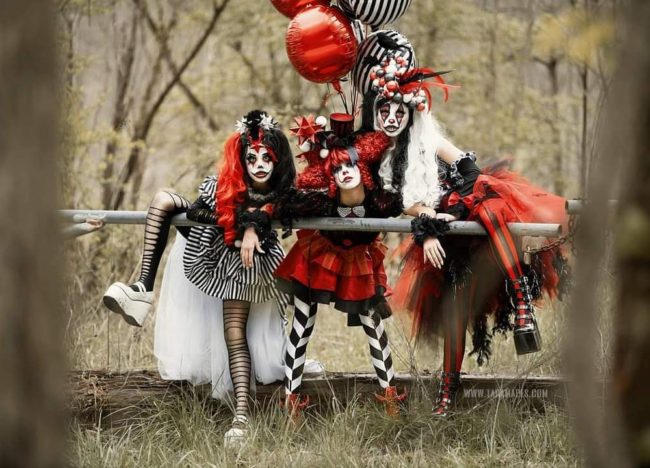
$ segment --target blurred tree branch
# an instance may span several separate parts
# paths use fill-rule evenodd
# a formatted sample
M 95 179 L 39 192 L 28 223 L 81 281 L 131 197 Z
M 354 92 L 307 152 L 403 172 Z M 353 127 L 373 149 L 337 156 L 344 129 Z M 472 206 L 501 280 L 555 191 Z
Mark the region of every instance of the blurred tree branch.
M 124 201 L 126 186 L 132 179 L 137 169 L 142 153 L 142 144 L 146 140 L 154 120 L 163 103 L 171 91 L 178 83 L 184 73 L 203 47 L 216 26 L 218 20 L 231 0 L 222 0 L 220 4 L 214 3 L 211 19 L 202 34 L 181 64 L 154 101 L 142 114 L 136 123 L 134 133 L 131 139 L 134 144 L 130 152 L 126 162 L 114 185 L 115 189 L 110 206 L 113 210 L 121 207 Z M 160 58 L 165 55 L 161 51 Z
M 112 127 L 113 133 L 106 145 L 104 161 L 104 168 L 102 176 L 102 204 L 104 209 L 108 209 L 111 205 L 114 188 L 112 179 L 115 171 L 116 158 L 118 146 L 117 135 L 124 127 L 128 117 L 132 103 L 128 96 L 128 90 L 130 86 L 134 63 L 137 40 L 138 19 L 137 14 L 133 11 L 128 36 L 124 30 L 123 33 L 127 38 L 117 66 L 117 72 L 116 95 L 112 121 Z
M 136 5 L 145 18 L 148 26 L 156 39 L 163 53 L 163 57 L 171 71 L 175 75 L 179 73 L 179 67 L 174 61 L 168 44 L 169 36 L 169 30 L 158 25 L 150 14 L 145 1 L 141 0 L 133 0 Z M 179 78 L 178 83 L 179 88 L 183 91 L 189 101 L 197 111 L 202 118 L 206 120 L 208 127 L 214 132 L 219 131 L 219 126 L 214 119 L 209 113 L 206 107 L 185 82 L 182 78 Z

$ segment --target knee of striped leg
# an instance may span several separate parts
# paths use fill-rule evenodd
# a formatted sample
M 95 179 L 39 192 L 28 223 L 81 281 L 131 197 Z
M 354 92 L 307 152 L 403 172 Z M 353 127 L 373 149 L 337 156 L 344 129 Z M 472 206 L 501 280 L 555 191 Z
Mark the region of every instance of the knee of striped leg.
M 166 211 L 171 211 L 176 207 L 172 192 L 164 190 L 159 190 L 154 196 L 151 203 L 151 207 Z

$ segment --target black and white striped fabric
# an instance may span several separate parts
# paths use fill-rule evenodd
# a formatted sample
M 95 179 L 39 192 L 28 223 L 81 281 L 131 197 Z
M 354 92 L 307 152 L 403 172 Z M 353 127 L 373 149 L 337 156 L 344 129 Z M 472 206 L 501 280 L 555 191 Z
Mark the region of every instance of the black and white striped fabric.
M 284 311 L 289 302 L 289 296 L 277 290 L 273 272 L 284 258 L 284 252 L 279 244 L 267 249 L 265 254 L 254 253 L 253 267 L 248 269 L 243 266 L 238 249 L 228 247 L 220 230 L 210 226 L 193 226 L 187 238 L 187 243 L 183 257 L 184 272 L 189 281 L 206 294 L 226 300 L 241 300 L 259 304 L 276 298 L 281 311 Z M 217 176 L 210 176 L 204 180 L 199 189 L 200 196 L 214 210 Z
M 294 317 L 292 323 L 292 328 L 287 345 L 285 357 L 285 390 L 286 394 L 297 393 L 301 385 L 306 357 L 306 350 L 314 328 L 318 306 L 318 303 L 307 304 L 294 296 Z
M 383 322 L 381 318 L 378 314 L 371 313 L 370 315 L 360 315 L 359 317 L 364 330 L 367 336 L 369 345 L 372 363 L 378 378 L 381 388 L 385 388 L 395 385 L 394 379 L 395 377 L 389 340 L 384 328 Z
M 358 44 L 361 44 L 366 37 L 367 36 L 366 32 L 366 28 L 365 25 L 358 20 L 355 20 L 351 22 L 352 27 L 355 38 Z
M 302 382 L 307 347 L 314 329 L 318 307 L 317 303 L 308 304 L 294 296 L 295 311 L 285 357 L 285 390 L 286 394 L 298 393 Z M 372 363 L 379 381 L 380 386 L 384 389 L 395 384 L 395 377 L 390 346 L 387 335 L 384 328 L 382 318 L 378 315 L 369 310 L 368 315 L 359 315 L 360 320 L 368 339 Z
M 358 92 L 364 95 L 370 90 L 372 82 L 369 76 L 374 64 L 365 62 L 367 57 L 372 57 L 379 61 L 383 60 L 390 51 L 385 48 L 380 42 L 381 35 L 385 35 L 397 42 L 400 48 L 394 51 L 395 55 L 404 57 L 407 61 L 407 69 L 415 68 L 416 58 L 414 50 L 411 44 L 405 36 L 398 32 L 393 30 L 381 30 L 371 34 L 360 44 L 356 62 L 351 73 L 352 79 L 355 87 Z
M 339 0 L 339 5 L 349 18 L 357 19 L 371 26 L 374 30 L 382 26 L 393 22 L 400 18 L 410 6 L 412 0 Z

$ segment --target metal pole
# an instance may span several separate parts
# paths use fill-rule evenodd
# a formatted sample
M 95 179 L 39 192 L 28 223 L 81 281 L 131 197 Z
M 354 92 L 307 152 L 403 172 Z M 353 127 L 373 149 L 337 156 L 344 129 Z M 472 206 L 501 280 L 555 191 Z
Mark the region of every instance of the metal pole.
M 571 200 L 567 200 L 565 204 L 566 212 L 569 214 L 580 214 L 584 210 L 587 200 L 577 199 L 573 199 Z M 609 200 L 608 205 L 608 209 L 615 209 L 617 206 L 617 200 Z
M 411 219 L 337 218 L 307 218 L 294 221 L 292 225 L 293 229 L 305 229 L 343 231 L 363 231 L 396 232 L 411 233 Z M 74 223 L 83 223 L 89 218 L 95 218 L 101 220 L 106 224 L 145 224 L 146 211 L 59 210 L 63 220 Z M 524 223 L 511 223 L 509 226 L 513 234 L 519 236 L 548 237 L 558 237 L 562 230 L 560 224 Z M 479 223 L 463 221 L 451 222 L 449 235 L 487 235 L 486 231 Z M 172 224 L 179 226 L 192 226 L 201 224 L 187 220 L 186 215 L 182 214 L 172 218 Z M 279 229 L 283 228 L 279 222 L 274 222 L 274 227 Z

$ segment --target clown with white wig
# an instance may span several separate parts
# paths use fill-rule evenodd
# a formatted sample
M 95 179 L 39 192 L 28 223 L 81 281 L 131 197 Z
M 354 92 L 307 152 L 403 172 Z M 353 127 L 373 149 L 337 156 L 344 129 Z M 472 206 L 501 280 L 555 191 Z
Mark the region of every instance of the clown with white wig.
M 416 67 L 409 41 L 392 30 L 390 34 L 376 33 L 383 48 L 366 57 L 360 57 L 353 73 L 356 88 L 364 94 L 362 130 L 367 131 L 381 130 L 394 141 L 382 159 L 378 175 L 384 189 L 401 193 L 404 213 L 413 216 L 413 240 L 405 249 L 402 271 L 396 284 L 393 304 L 396 311 L 407 310 L 412 314 L 414 334 L 431 336 L 431 332 L 440 332 L 445 340 L 442 380 L 434 415 L 445 416 L 454 401 L 460 384 L 460 372 L 465 352 L 465 338 L 467 326 L 473 322 L 473 353 L 481 365 L 490 355 L 491 335 L 487 326 L 487 317 L 492 314 L 495 319 L 494 331 L 513 331 L 517 354 L 533 353 L 541 349 L 541 339 L 532 303 L 545 292 L 552 296 L 561 293 L 567 271 L 566 261 L 558 247 L 540 252 L 530 264 L 524 263 L 520 243 L 509 230 L 508 223 L 519 222 L 566 223 L 565 200 L 532 185 L 521 176 L 501 168 L 478 169 L 474 153 L 463 151 L 448 140 L 431 113 L 433 87 L 441 89 L 446 102 L 450 89 L 458 87 L 446 84 L 440 75 L 447 73 Z M 461 219 L 480 222 L 485 228 L 489 238 L 445 237 L 448 222 Z M 366 78 L 354 72 L 373 64 Z

